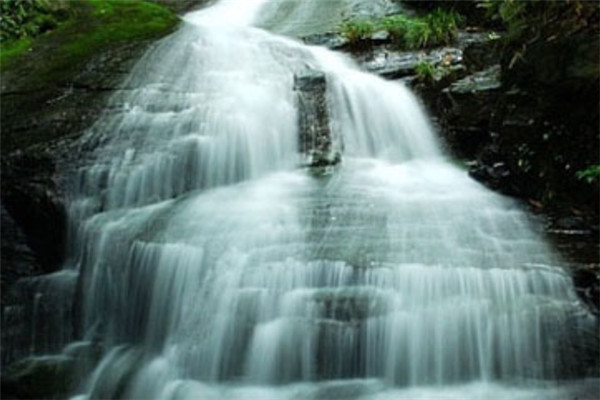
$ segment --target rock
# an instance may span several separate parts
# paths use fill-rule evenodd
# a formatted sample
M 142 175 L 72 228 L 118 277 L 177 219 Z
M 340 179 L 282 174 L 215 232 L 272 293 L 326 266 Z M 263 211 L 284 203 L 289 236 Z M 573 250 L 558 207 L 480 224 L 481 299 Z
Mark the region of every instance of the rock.
M 23 278 L 12 285 L 2 306 L 2 325 L 6 328 L 2 329 L 2 364 L 5 365 L 15 360 L 29 355 L 55 353 L 61 350 L 64 344 L 73 340 L 76 322 L 73 315 L 74 297 L 78 275 L 76 271 L 65 270 L 50 274 Z
M 600 298 L 600 265 L 581 265 L 577 266 L 572 266 L 571 270 L 573 278 L 573 282 L 576 288 L 576 292 L 580 298 L 595 315 L 599 316 Z
M 416 68 L 419 63 L 426 62 L 430 63 L 433 67 L 444 66 L 449 67 L 459 65 L 462 61 L 462 50 L 455 48 L 445 48 L 428 50 L 412 51 L 406 51 L 400 52 L 383 48 L 377 48 L 370 53 L 365 55 L 359 55 L 356 57 L 361 66 L 367 71 L 379 75 L 388 79 L 399 79 L 416 74 Z
M 35 52 L 24 54 L 16 67 L 3 69 L 0 94 L 2 105 L 0 112 L 2 124 L 2 176 L 1 185 L 2 223 L 2 262 L 1 266 L 2 286 L 2 367 L 22 356 L 59 351 L 65 343 L 73 339 L 76 318 L 73 314 L 72 300 L 75 280 L 67 273 L 57 272 L 64 262 L 66 245 L 65 176 L 70 169 L 76 167 L 81 151 L 73 151 L 73 144 L 88 127 L 104 112 L 107 99 L 119 90 L 130 69 L 152 44 L 152 40 L 120 41 L 104 45 L 90 57 L 68 65 L 58 71 L 52 69 L 55 64 L 49 63 L 47 69 L 41 60 L 54 57 L 62 42 L 60 37 L 41 41 Z
M 372 34 L 370 40 L 375 44 L 380 44 L 389 43 L 391 39 L 391 36 L 388 31 L 384 30 L 378 30 Z
M 62 356 L 55 356 L 33 357 L 21 360 L 11 365 L 2 372 L 2 396 L 6 399 L 12 398 L 19 399 L 55 399 L 66 398 L 75 386 L 74 375 L 75 377 L 75 363 L 72 357 Z
M 122 398 L 126 397 L 127 388 L 138 371 L 140 370 L 144 355 L 144 352 L 139 348 L 124 345 L 113 348 L 95 372 L 95 378 L 91 385 L 90 389 L 91 393 L 90 397 L 98 399 L 107 399 Z
M 501 54 L 500 50 L 501 42 L 501 36 L 495 32 L 476 33 L 470 33 L 462 32 L 458 35 L 457 40 L 459 47 L 463 48 L 464 65 L 469 71 L 474 72 L 482 70 L 493 65 L 499 65 L 501 61 Z
M 559 230 L 566 231 L 575 231 L 584 232 L 588 231 L 589 227 L 584 218 L 575 216 L 565 216 L 557 219 L 554 224 L 554 228 Z
M 462 158 L 474 160 L 481 151 L 483 146 L 491 141 L 490 125 L 494 117 L 498 99 L 501 94 L 500 90 L 500 71 L 499 66 L 494 66 L 485 70 L 464 78 L 452 84 L 448 88 L 444 89 L 435 109 L 439 114 L 440 125 L 446 142 L 454 154 Z M 498 173 L 493 171 L 495 167 L 490 171 L 479 171 L 497 177 Z M 486 175 L 477 174 L 482 177 Z
M 469 169 L 469 175 L 491 189 L 508 195 L 513 195 L 518 194 L 518 189 L 514 187 L 511 172 L 504 163 L 499 162 L 490 166 L 486 165 L 476 164 Z
M 349 40 L 342 35 L 337 33 L 324 33 L 322 34 L 316 34 L 302 37 L 302 41 L 306 44 L 310 45 L 323 46 L 335 50 L 343 48 L 349 45 Z
M 43 83 L 31 83 L 25 74 L 21 76 L 15 76 L 13 71 L 8 71 L 3 78 L 1 95 L 2 105 L 0 112 L 3 125 L 2 138 L 2 154 L 7 154 L 16 150 L 23 150 L 34 145 L 51 142 L 60 139 L 79 135 L 95 121 L 103 112 L 107 100 L 118 89 L 133 65 L 150 45 L 150 41 L 143 43 L 127 43 L 114 46 L 99 53 L 81 67 L 73 71 L 65 71 L 60 79 Z
M 37 275 L 42 273 L 42 269 L 37 261 L 34 253 L 31 249 L 22 230 L 5 208 L 0 202 L 1 212 L 1 254 L 1 265 L 6 267 L 2 269 L 0 277 L 2 286 L 1 285 L 2 304 L 5 304 L 8 297 L 9 287 L 22 277 Z
M 4 157 L 2 161 L 2 204 L 24 234 L 27 244 L 35 254 L 36 260 L 44 272 L 52 272 L 57 270 L 62 263 L 66 236 L 66 213 L 62 199 L 62 195 L 57 187 L 55 176 L 57 169 L 54 160 L 43 151 L 30 151 Z M 10 265 L 2 265 L 3 273 Z
M 501 88 L 500 75 L 500 65 L 495 65 L 487 69 L 466 77 L 452 84 L 449 88 L 444 90 L 444 92 L 454 94 L 479 93 L 495 90 Z
M 294 81 L 294 89 L 298 94 L 299 130 L 300 149 L 305 158 L 305 165 L 312 167 L 324 167 L 338 164 L 341 160 L 341 148 L 333 136 L 329 123 L 328 107 L 326 93 L 327 87 L 326 76 L 321 72 L 311 70 L 301 75 L 296 75 Z
M 392 0 L 371 0 L 367 2 L 358 0 L 354 0 L 353 4 L 347 16 L 347 19 L 352 20 L 360 20 L 377 19 L 389 15 L 398 14 L 403 11 L 402 5 Z

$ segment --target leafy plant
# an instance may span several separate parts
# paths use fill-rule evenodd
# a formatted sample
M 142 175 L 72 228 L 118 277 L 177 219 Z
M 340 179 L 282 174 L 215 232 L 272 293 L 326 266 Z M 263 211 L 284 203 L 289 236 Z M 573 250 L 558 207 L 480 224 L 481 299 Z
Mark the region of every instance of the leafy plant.
M 58 0 L 4 0 L 0 2 L 0 42 L 15 40 L 26 37 L 34 37 L 53 29 L 60 23 L 69 17 L 69 7 L 66 1 Z
M 593 165 L 583 170 L 576 172 L 576 177 L 579 179 L 591 184 L 595 181 L 600 179 L 600 165 Z

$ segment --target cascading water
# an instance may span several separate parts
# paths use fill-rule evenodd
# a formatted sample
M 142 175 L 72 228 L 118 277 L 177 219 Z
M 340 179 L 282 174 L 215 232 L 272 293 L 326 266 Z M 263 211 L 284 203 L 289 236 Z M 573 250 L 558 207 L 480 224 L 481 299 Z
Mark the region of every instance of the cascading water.
M 101 342 L 105 354 L 81 391 L 81 398 L 297 399 L 364 398 L 563 398 L 562 388 L 535 386 L 531 381 L 550 383 L 574 365 L 564 350 L 566 340 L 577 341 L 578 327 L 594 326 L 595 320 L 578 302 L 570 278 L 515 204 L 481 187 L 442 156 L 432 130 L 413 95 L 400 84 L 387 82 L 359 71 L 344 57 L 251 27 L 258 15 L 274 5 L 267 1 L 228 1 L 188 15 L 184 26 L 146 55 L 134 69 L 121 94 L 112 100 L 112 112 L 101 119 L 86 136 L 83 146 L 95 148 L 89 164 L 79 171 L 71 209 L 71 266 L 79 271 L 85 339 Z M 309 69 L 327 73 L 331 131 L 343 144 L 343 161 L 332 174 L 318 177 L 300 166 L 294 75 Z

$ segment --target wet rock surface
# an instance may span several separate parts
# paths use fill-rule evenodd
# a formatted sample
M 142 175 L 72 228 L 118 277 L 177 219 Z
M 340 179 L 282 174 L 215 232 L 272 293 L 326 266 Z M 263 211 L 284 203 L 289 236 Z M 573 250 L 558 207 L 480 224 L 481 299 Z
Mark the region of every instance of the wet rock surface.
M 309 70 L 304 73 L 296 75 L 294 79 L 294 89 L 297 93 L 299 117 L 299 137 L 300 149 L 305 158 L 305 165 L 309 167 L 325 167 L 335 165 L 341 161 L 341 150 L 334 137 L 330 127 L 327 100 L 327 85 L 326 76 L 323 72 Z
M 46 357 L 27 358 L 13 364 L 3 372 L 2 379 L 2 396 L 6 399 L 58 399 L 66 397 L 70 391 L 74 389 L 75 363 L 71 357 L 61 356 L 50 356 Z
M 4 205 L 1 205 L 1 238 L 2 236 L 1 261 L 2 265 L 10 265 L 14 267 L 2 271 L 1 278 L 2 285 L 1 289 L 2 295 L 2 304 L 6 302 L 10 286 L 20 278 L 34 275 L 42 273 L 42 269 L 36 260 L 35 254 L 31 249 L 22 230 L 5 208 Z
M 359 57 L 359 61 L 364 69 L 369 72 L 377 74 L 388 79 L 398 79 L 413 75 L 415 75 L 417 65 L 424 62 L 431 63 L 434 67 L 443 64 L 447 66 L 452 66 L 459 65 L 462 61 L 462 51 L 457 48 L 444 48 L 427 51 L 410 51 L 400 52 L 388 49 L 382 49 L 373 53 Z
M 90 373 L 101 357 L 101 349 L 96 343 L 88 342 L 77 342 L 70 345 L 59 354 L 49 356 L 27 357 L 12 364 L 3 370 L 2 379 L 2 398 L 7 399 L 59 399 L 66 398 L 81 385 L 86 375 Z
M 75 144 L 81 136 L 103 113 L 119 111 L 105 108 L 108 99 L 122 88 L 122 83 L 137 60 L 154 44 L 153 40 L 139 41 L 115 43 L 101 48 L 91 58 L 55 73 L 51 71 L 41 77 L 37 64 L 46 57 L 54 56 L 53 46 L 59 46 L 60 42 L 44 42 L 37 48 L 35 57 L 26 56 L 18 67 L 3 70 L 0 91 L 1 103 L 0 116 L 2 123 L 1 195 L 2 213 L 2 262 L 1 266 L 2 288 L 2 366 L 29 354 L 60 350 L 59 346 L 75 332 L 72 304 L 62 300 L 72 298 L 75 287 L 74 278 L 63 276 L 58 272 L 64 261 L 67 232 L 65 186 L 65 176 L 76 167 L 84 149 Z M 175 10 L 181 12 L 204 5 L 206 1 L 192 0 L 172 3 Z M 29 333 L 34 319 L 41 337 L 31 337 Z
M 60 323 L 71 320 L 69 306 L 56 301 L 65 293 L 52 293 L 51 287 L 41 293 L 37 284 L 27 284 L 28 279 L 57 271 L 62 265 L 65 253 L 67 229 L 64 182 L 67 171 L 76 167 L 77 158 L 81 156 L 74 144 L 84 131 L 100 116 L 109 97 L 116 92 L 129 70 L 146 48 L 137 44 L 121 45 L 98 54 L 79 69 L 63 76 L 57 81 L 46 82 L 42 85 L 34 80 L 28 81 L 27 74 L 20 76 L 8 73 L 2 84 L 2 187 L 3 231 L 8 228 L 8 235 L 2 235 L 2 323 L 11 329 L 2 329 L 2 365 L 34 351 L 29 344 L 30 337 L 24 335 L 36 311 L 35 320 L 49 321 L 60 312 L 66 317 L 57 319 Z M 39 338 L 38 342 L 47 341 L 42 350 L 56 350 L 57 334 L 51 326 L 43 326 L 40 332 L 47 332 L 47 340 Z

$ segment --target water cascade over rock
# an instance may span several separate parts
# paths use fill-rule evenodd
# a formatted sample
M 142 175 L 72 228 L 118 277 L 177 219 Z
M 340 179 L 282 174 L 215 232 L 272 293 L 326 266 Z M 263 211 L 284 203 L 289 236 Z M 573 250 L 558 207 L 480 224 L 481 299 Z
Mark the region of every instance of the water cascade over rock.
M 361 72 L 346 57 L 253 27 L 258 15 L 278 3 L 270 1 L 222 0 L 209 9 L 187 14 L 184 26 L 147 54 L 135 67 L 120 93 L 111 102 L 111 113 L 97 122 L 81 145 L 95 150 L 75 178 L 70 209 L 70 252 L 67 267 L 79 273 L 77 303 L 82 304 L 81 329 L 84 339 L 100 344 L 104 355 L 79 391 L 80 398 L 256 399 L 315 398 L 562 398 L 565 388 L 550 384 L 559 378 L 579 375 L 576 350 L 597 322 L 576 297 L 570 277 L 515 203 L 483 188 L 445 158 L 417 99 L 403 86 Z M 325 133 L 339 163 L 330 174 L 315 174 L 305 166 L 301 136 L 311 122 L 302 116 L 312 105 L 298 107 L 298 93 L 314 71 L 320 71 L 317 105 L 323 113 L 314 117 L 315 132 Z

